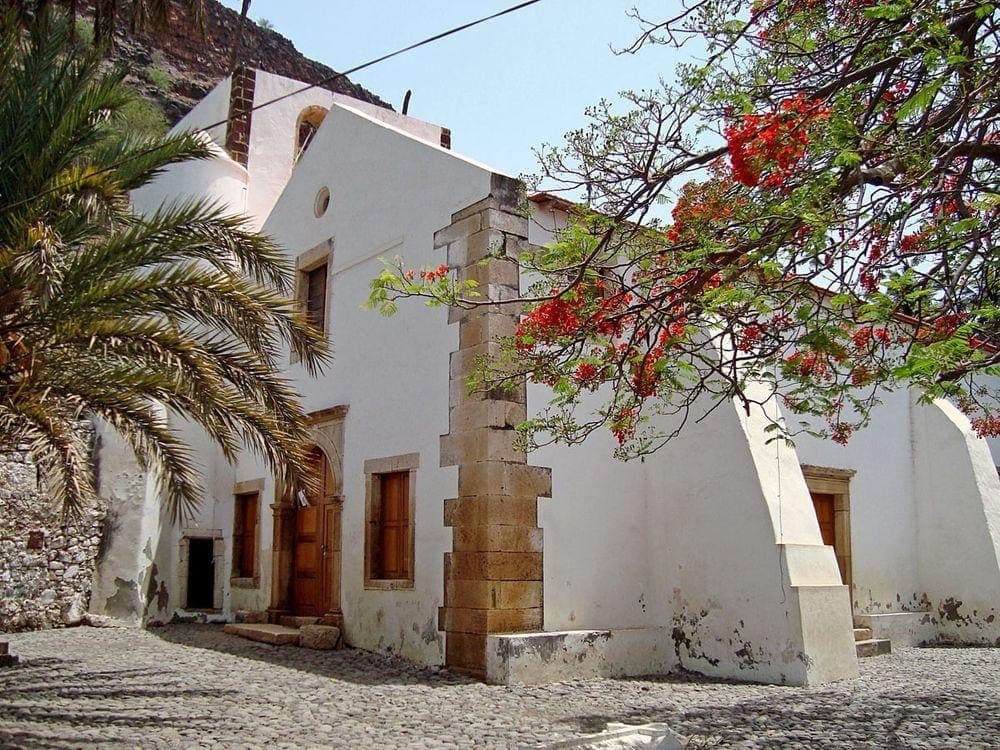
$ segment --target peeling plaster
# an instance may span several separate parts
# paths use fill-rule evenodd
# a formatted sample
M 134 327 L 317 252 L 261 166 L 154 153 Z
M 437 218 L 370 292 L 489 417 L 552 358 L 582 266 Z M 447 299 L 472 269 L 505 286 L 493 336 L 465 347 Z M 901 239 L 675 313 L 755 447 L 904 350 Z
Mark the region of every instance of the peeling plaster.
M 126 580 L 116 576 L 115 581 L 116 593 L 106 599 L 104 609 L 107 615 L 120 619 L 131 619 L 138 615 L 143 609 L 141 600 L 139 583 L 134 580 Z

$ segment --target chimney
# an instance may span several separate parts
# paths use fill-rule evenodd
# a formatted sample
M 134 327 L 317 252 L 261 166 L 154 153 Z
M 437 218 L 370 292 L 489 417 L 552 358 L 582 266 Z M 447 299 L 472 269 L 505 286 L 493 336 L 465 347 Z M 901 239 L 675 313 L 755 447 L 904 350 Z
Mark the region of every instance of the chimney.
M 227 150 L 233 159 L 246 168 L 248 161 L 251 124 L 255 85 L 255 69 L 241 65 L 235 69 L 231 77 L 231 85 L 228 122 L 225 142 Z

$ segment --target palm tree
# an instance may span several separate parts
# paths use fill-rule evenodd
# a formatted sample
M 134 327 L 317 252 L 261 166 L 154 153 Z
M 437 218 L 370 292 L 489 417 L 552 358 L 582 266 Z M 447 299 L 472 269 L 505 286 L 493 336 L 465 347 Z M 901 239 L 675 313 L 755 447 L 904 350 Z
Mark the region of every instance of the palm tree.
M 156 139 L 117 136 L 112 124 L 130 98 L 122 86 L 123 72 L 101 73 L 98 53 L 69 47 L 68 24 L 40 16 L 25 35 L 12 13 L 0 18 L 0 441 L 27 444 L 47 478 L 51 495 L 72 510 L 95 498 L 92 470 L 78 426 L 81 419 L 96 418 L 118 432 L 153 471 L 175 519 L 189 515 L 202 495 L 192 455 L 170 423 L 178 417 L 201 425 L 231 460 L 245 447 L 264 457 L 280 480 L 293 487 L 307 484 L 304 417 L 295 393 L 277 371 L 277 362 L 291 348 L 313 375 L 326 362 L 325 344 L 290 302 L 292 274 L 277 246 L 214 206 L 196 200 L 164 205 L 150 217 L 137 215 L 127 196 L 171 164 L 212 155 L 204 135 L 185 134 Z
M 174 0 L 91 0 L 94 26 L 94 45 L 106 50 L 111 47 L 115 30 L 121 17 L 126 15 L 133 31 L 149 29 L 160 30 L 168 27 L 170 8 Z M 22 24 L 28 24 L 33 16 L 46 14 L 54 4 L 55 0 L 8 0 L 8 4 L 15 9 Z M 204 29 L 205 0 L 184 0 L 185 8 L 197 28 Z M 71 22 L 70 37 L 74 36 L 75 23 L 79 8 L 79 0 L 59 0 L 59 4 L 64 6 Z

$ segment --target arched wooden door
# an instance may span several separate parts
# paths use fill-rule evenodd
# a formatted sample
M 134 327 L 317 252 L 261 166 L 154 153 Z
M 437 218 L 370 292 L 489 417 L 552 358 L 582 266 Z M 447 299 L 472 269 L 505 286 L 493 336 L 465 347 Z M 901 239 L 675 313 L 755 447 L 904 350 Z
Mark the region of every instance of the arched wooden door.
M 296 504 L 292 553 L 291 598 L 292 612 L 297 616 L 318 617 L 340 621 L 341 557 L 341 498 L 336 495 L 334 479 L 330 464 L 322 450 L 315 446 L 309 453 L 314 474 L 320 481 L 320 491 L 307 494 L 308 505 Z

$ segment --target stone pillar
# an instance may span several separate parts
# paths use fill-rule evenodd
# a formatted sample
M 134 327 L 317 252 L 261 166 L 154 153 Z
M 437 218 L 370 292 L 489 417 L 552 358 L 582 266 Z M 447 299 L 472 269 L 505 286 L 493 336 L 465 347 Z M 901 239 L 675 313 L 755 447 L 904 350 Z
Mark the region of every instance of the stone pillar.
M 271 601 L 267 611 L 268 621 L 273 623 L 279 621 L 282 616 L 291 614 L 290 589 L 294 537 L 295 507 L 289 502 L 276 502 L 270 506 L 273 513 L 273 521 Z
M 252 112 L 255 89 L 255 69 L 240 65 L 233 73 L 231 79 L 229 114 L 226 135 L 226 148 L 233 160 L 246 167 L 248 162 Z
M 550 469 L 528 465 L 525 452 L 514 448 L 515 426 L 526 418 L 526 394 L 523 382 L 516 389 L 469 393 L 466 380 L 481 356 L 498 353 L 497 338 L 513 334 L 519 312 L 514 305 L 450 310 L 450 322 L 459 324 L 459 349 L 450 357 L 450 433 L 441 437 L 441 466 L 458 466 L 458 497 L 444 500 L 444 523 L 453 528 L 452 552 L 445 555 L 445 599 L 439 614 L 439 628 L 446 632 L 446 664 L 451 669 L 481 678 L 485 676 L 486 634 L 537 631 L 543 627 L 542 554 L 542 531 L 537 525 L 537 497 L 551 495 Z M 493 175 L 490 196 L 452 215 L 452 223 L 435 234 L 435 248 L 447 248 L 448 264 L 459 269 L 459 279 L 475 279 L 483 296 L 494 300 L 511 298 L 518 294 L 519 275 L 516 263 L 498 258 L 484 264 L 479 262 L 501 250 L 515 259 L 527 246 L 528 220 L 517 212 L 521 184 L 508 177 Z

